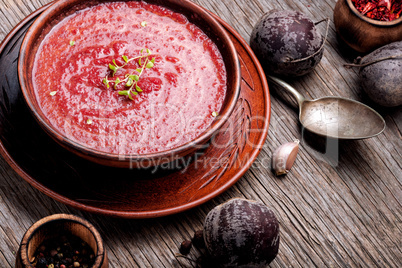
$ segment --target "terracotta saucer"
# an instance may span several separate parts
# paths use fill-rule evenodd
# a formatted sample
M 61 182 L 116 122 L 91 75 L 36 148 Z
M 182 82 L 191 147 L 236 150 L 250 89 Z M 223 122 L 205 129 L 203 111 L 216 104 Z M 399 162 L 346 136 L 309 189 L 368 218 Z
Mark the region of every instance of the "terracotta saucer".
M 258 155 L 266 139 L 270 116 L 270 100 L 268 86 L 264 73 L 254 54 L 241 36 L 226 23 L 217 17 L 216 18 L 229 32 L 240 56 L 242 76 L 242 86 L 239 100 L 230 120 L 211 141 L 209 147 L 199 152 L 189 159 L 177 162 L 173 165 L 165 165 L 158 169 L 152 168 L 140 170 L 136 169 L 123 169 L 101 166 L 80 158 L 65 150 L 48 137 L 32 117 L 25 103 L 19 86 L 17 74 L 17 62 L 19 50 L 24 34 L 33 21 L 48 6 L 44 6 L 26 18 L 9 33 L 0 46 L 0 110 L 0 152 L 13 169 L 30 184 L 52 198 L 75 208 L 95 213 L 126 218 L 150 218 L 174 214 L 197 206 L 224 192 L 240 179 L 249 168 Z

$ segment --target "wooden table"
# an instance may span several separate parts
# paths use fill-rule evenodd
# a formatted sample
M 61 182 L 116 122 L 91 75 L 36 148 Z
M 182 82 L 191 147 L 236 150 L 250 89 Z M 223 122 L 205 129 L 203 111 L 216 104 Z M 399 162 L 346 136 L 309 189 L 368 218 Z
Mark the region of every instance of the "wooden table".
M 233 197 L 243 197 L 262 201 L 274 211 L 280 222 L 281 243 L 279 253 L 271 267 L 402 267 L 402 156 L 402 144 L 401 140 L 402 114 L 400 107 L 387 109 L 377 106 L 370 101 L 359 86 L 357 70 L 343 68 L 343 63 L 352 61 L 357 55 L 346 48 L 337 38 L 333 23 L 331 22 L 323 59 L 312 73 L 301 78 L 287 80 L 306 96 L 313 98 L 329 95 L 338 95 L 359 100 L 377 109 L 385 118 L 388 127 L 382 134 L 374 138 L 356 141 L 326 142 L 303 136 L 297 118 L 297 105 L 287 94 L 278 93 L 278 88 L 271 86 L 272 113 L 268 136 L 264 147 L 253 167 L 228 191 L 214 199 L 198 207 L 182 213 L 161 218 L 142 220 L 129 220 L 96 215 L 80 211 L 53 200 L 29 185 L 1 157 L 0 165 L 0 267 L 13 267 L 19 243 L 25 231 L 40 218 L 57 213 L 72 213 L 87 219 L 97 227 L 106 243 L 111 267 L 194 267 L 193 263 L 183 259 L 179 262 L 175 257 L 180 243 L 192 236 L 195 230 L 201 229 L 206 214 L 215 206 Z M 253 26 L 264 12 L 273 9 L 300 10 L 316 21 L 326 17 L 332 18 L 336 0 L 313 1 L 309 0 L 194 0 L 199 4 L 212 11 L 236 29 L 247 42 Z M 14 26 L 32 12 L 51 1 L 49 0 L 0 0 L 0 40 L 4 39 Z M 272 153 L 279 145 L 300 138 L 301 144 L 298 159 L 288 176 L 276 178 L 270 170 L 270 161 Z M 194 249 L 188 257 L 196 259 L 201 253 Z M 324 33 L 326 25 L 318 25 L 319 30 Z

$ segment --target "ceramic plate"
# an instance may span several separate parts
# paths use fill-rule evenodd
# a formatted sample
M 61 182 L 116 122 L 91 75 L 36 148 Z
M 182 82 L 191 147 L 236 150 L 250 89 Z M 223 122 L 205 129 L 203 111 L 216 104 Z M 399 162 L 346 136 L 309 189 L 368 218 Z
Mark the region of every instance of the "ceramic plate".
M 95 213 L 126 218 L 150 218 L 174 214 L 197 206 L 224 192 L 239 180 L 249 168 L 258 155 L 266 139 L 270 115 L 270 102 L 268 85 L 263 71 L 251 49 L 235 30 L 222 20 L 216 17 L 229 33 L 240 56 L 242 76 L 241 94 L 230 120 L 214 138 L 209 147 L 182 161 L 156 168 L 142 169 L 123 169 L 101 166 L 78 157 L 59 146 L 41 129 L 28 110 L 19 87 L 17 72 L 17 63 L 19 51 L 24 34 L 33 21 L 47 7 L 45 6 L 29 16 L 13 29 L 0 45 L 0 152 L 15 171 L 30 184 L 52 198 L 75 208 Z

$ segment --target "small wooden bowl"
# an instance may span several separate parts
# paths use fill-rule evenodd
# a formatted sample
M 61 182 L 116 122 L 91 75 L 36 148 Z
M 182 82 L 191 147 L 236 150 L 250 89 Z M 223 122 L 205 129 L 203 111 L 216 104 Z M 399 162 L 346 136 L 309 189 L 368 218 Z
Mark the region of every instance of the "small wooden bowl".
M 72 140 L 52 125 L 41 109 L 34 90 L 32 72 L 36 53 L 43 39 L 53 26 L 67 16 L 79 10 L 104 2 L 113 2 L 113 0 L 57 0 L 37 18 L 28 31 L 21 46 L 18 65 L 18 73 L 21 89 L 27 104 L 34 117 L 47 134 L 63 147 L 79 156 L 99 164 L 116 167 L 127 168 L 136 168 L 156 166 L 164 164 L 192 154 L 198 150 L 215 135 L 228 120 L 236 105 L 240 93 L 241 79 L 240 65 L 236 49 L 228 34 L 209 12 L 188 0 L 150 0 L 146 3 L 159 5 L 184 15 L 192 23 L 199 27 L 217 46 L 222 55 L 225 64 L 227 76 L 227 87 L 226 96 L 219 115 L 206 131 L 196 138 L 181 146 L 160 152 L 147 154 L 117 154 L 103 152 L 83 145 Z
M 393 42 L 402 40 L 402 17 L 392 21 L 380 21 L 369 18 L 359 12 L 354 5 L 351 0 L 338 0 L 334 10 L 334 22 L 338 35 L 352 48 L 358 52 L 363 53 L 368 53 L 382 46 Z
M 20 246 L 18 253 L 17 252 L 15 267 L 18 268 L 34 268 L 29 260 L 33 259 L 35 252 L 39 245 L 45 240 L 54 238 L 60 235 L 61 232 L 66 232 L 78 237 L 87 243 L 93 250 L 95 254 L 95 262 L 93 268 L 108 268 L 108 260 L 101 236 L 92 224 L 81 218 L 73 215 L 63 214 L 56 214 L 44 218 L 38 221 L 30 227 L 23 237 Z

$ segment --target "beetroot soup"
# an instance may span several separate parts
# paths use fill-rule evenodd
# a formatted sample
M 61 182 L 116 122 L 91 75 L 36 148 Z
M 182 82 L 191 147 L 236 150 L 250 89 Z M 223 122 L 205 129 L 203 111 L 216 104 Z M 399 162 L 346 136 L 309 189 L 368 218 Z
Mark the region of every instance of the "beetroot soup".
M 82 145 L 108 153 L 125 154 L 142 154 L 158 152 L 177 147 L 186 143 L 201 135 L 212 123 L 222 107 L 226 92 L 226 71 L 222 57 L 216 46 L 199 28 L 188 21 L 186 17 L 159 6 L 133 1 L 104 3 L 79 11 L 65 18 L 54 27 L 41 44 L 37 53 L 33 72 L 35 93 L 42 110 L 53 126 L 60 130 L 68 138 Z

